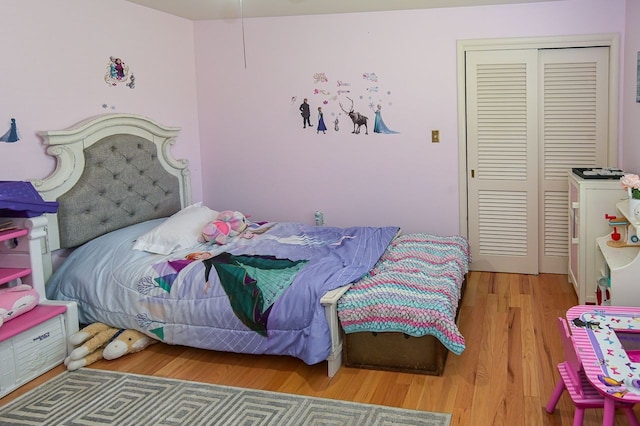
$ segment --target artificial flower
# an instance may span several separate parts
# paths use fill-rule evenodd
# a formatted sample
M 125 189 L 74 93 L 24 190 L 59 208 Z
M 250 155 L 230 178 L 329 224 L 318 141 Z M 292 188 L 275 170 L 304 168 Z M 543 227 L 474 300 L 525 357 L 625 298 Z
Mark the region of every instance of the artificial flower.
M 632 198 L 636 199 L 640 199 L 640 177 L 636 174 L 626 174 L 620 178 L 620 182 L 622 187 L 628 190 Z

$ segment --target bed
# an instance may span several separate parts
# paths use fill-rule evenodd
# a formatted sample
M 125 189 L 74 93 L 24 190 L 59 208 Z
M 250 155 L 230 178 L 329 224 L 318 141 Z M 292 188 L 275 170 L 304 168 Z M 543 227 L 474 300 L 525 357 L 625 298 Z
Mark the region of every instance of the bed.
M 338 314 L 345 340 L 345 362 L 347 366 L 437 375 L 443 375 L 446 360 L 450 352 L 459 355 L 465 350 L 465 340 L 457 326 L 459 302 L 462 298 L 470 259 L 469 241 L 460 236 L 441 236 L 417 233 L 396 236 L 380 259 L 368 273 L 353 284 L 338 302 Z
M 400 234 L 398 227 L 318 227 L 299 223 L 251 222 L 244 233 L 222 245 L 198 240 L 202 227 L 219 213 L 200 203 L 191 203 L 188 162 L 174 159 L 171 150 L 180 128 L 164 126 L 148 118 L 130 114 L 107 114 L 91 118 L 69 129 L 40 132 L 49 153 L 56 158 L 56 169 L 50 177 L 32 182 L 46 201 L 59 201 L 59 211 L 49 217 L 49 249 L 44 255 L 51 276 L 47 283 L 47 298 L 78 301 L 80 323 L 104 322 L 116 327 L 137 329 L 163 342 L 223 351 L 294 356 L 309 364 L 328 361 L 328 375 L 332 377 L 341 366 L 344 334 L 338 315 L 338 302 L 362 276 L 366 278 L 392 256 L 389 250 Z M 451 297 L 454 312 L 448 320 L 455 325 L 455 312 L 467 259 L 462 259 L 462 278 L 453 284 L 457 289 Z M 68 257 L 50 255 L 69 251 Z

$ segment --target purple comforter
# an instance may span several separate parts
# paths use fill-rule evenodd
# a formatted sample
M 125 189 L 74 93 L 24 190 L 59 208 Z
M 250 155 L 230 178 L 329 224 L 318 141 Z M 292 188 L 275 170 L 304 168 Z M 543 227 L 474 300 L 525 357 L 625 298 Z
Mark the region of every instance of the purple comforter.
M 201 245 L 169 256 L 153 255 L 132 249 L 134 239 L 157 224 L 156 220 L 109 233 L 77 249 L 54 275 L 46 288 L 50 299 L 73 300 L 78 301 L 80 321 L 84 323 L 103 322 L 117 327 L 137 329 L 168 343 L 224 351 L 245 353 L 291 355 L 311 364 L 326 360 L 331 344 L 328 326 L 320 299 L 326 292 L 357 280 L 373 267 L 398 231 L 397 227 L 358 227 L 344 228 L 318 227 L 295 223 L 277 223 L 266 232 L 249 239 L 239 238 L 223 246 Z M 247 268 L 252 281 L 266 287 L 257 308 L 267 312 L 266 331 L 253 329 L 232 304 L 215 268 L 200 260 L 185 263 L 186 254 L 197 251 L 208 251 L 214 256 L 224 253 L 232 255 L 267 256 L 292 261 L 293 266 L 288 273 L 278 272 L 274 275 L 262 270 Z

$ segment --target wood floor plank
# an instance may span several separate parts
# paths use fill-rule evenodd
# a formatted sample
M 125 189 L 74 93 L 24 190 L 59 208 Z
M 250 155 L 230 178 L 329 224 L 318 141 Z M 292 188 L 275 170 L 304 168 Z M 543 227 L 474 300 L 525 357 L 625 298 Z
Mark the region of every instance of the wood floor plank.
M 508 312 L 507 345 L 507 379 L 505 397 L 507 410 L 506 415 L 506 424 L 517 424 L 521 419 L 524 408 L 523 364 L 522 343 L 521 337 L 522 333 L 521 308 L 516 307 L 511 307 Z
M 537 356 L 537 342 L 535 336 L 535 326 L 532 320 L 532 314 L 531 297 L 526 294 L 521 297 L 522 327 L 521 331 L 522 357 L 522 365 L 523 395 L 526 397 L 534 397 L 539 398 L 541 395 L 539 379 L 539 374 L 540 368 Z

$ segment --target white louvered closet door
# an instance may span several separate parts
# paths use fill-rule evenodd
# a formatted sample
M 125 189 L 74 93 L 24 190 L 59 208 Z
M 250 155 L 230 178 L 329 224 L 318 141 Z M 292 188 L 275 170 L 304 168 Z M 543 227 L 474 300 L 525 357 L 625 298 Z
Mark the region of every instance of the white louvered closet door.
M 468 188 L 469 196 L 469 238 L 472 251 L 472 270 L 478 270 L 536 274 L 538 270 L 537 248 L 538 220 L 537 200 L 538 196 L 537 137 L 537 54 L 537 50 L 503 51 L 466 52 L 467 103 Z
M 574 48 L 546 50 L 529 49 L 517 50 L 473 51 L 466 52 L 467 162 L 469 238 L 472 250 L 472 270 L 534 274 L 540 272 L 567 273 L 568 221 L 567 174 L 571 167 L 590 167 L 607 165 L 608 69 L 608 48 Z
M 540 161 L 543 166 L 540 171 L 540 234 L 539 271 L 549 273 L 567 273 L 568 251 L 568 197 L 567 175 L 572 167 L 604 167 L 611 163 L 608 159 L 608 147 L 609 47 L 593 47 L 591 48 L 553 49 L 539 51 L 541 84 L 540 91 L 540 148 Z

